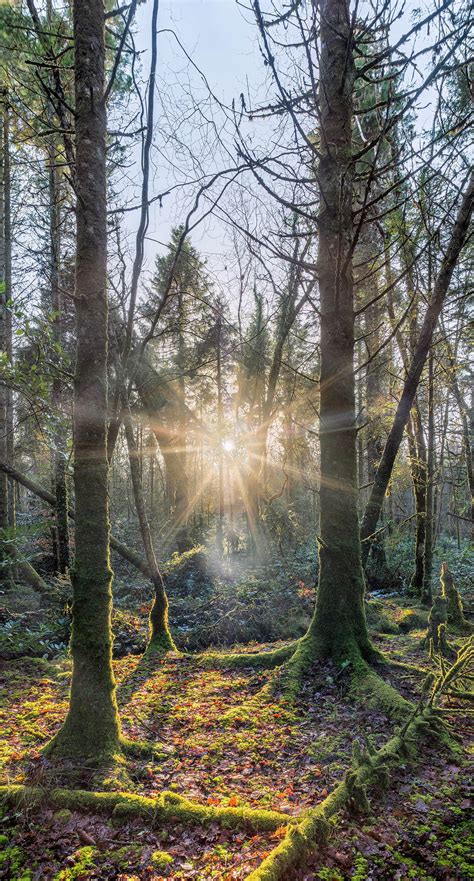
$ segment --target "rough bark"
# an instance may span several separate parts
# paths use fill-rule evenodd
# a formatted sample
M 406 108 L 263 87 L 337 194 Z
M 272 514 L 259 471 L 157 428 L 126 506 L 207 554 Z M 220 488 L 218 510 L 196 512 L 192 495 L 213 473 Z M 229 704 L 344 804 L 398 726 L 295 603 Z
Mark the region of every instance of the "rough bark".
M 431 349 L 429 357 L 428 386 L 428 432 L 427 455 L 426 484 L 426 520 L 423 582 L 422 586 L 421 597 L 424 604 L 430 605 L 432 601 L 432 575 L 434 544 L 434 495 L 433 491 L 435 474 L 435 457 L 434 394 L 434 372 L 433 353 Z
M 319 585 L 316 610 L 308 632 L 308 639 L 312 654 L 344 658 L 355 650 L 370 655 L 363 602 L 364 588 L 357 507 L 358 499 L 354 362 L 354 317 L 352 259 L 353 168 L 351 162 L 352 97 L 355 72 L 348 0 L 321 0 L 320 99 L 321 155 L 318 172 L 321 200 L 317 270 L 320 292 L 321 314 L 320 437 L 321 456 Z
M 70 563 L 67 476 L 67 443 L 62 411 L 63 400 L 61 378 L 57 372 L 52 381 L 51 400 L 55 422 L 53 436 L 52 473 L 54 493 L 56 497 L 56 523 L 57 571 L 63 574 L 69 569 Z M 62 338 L 62 299 L 59 279 L 60 265 L 60 235 L 59 178 L 56 165 L 57 159 L 54 138 L 48 148 L 49 174 L 50 242 L 50 292 L 53 317 L 52 322 L 53 358 L 58 361 Z
M 433 293 L 427 309 L 393 422 L 375 478 L 373 486 L 366 508 L 361 528 L 361 535 L 363 542 L 363 560 L 365 564 L 370 548 L 370 538 L 376 530 L 384 498 L 409 416 L 423 368 L 427 357 L 436 325 L 444 303 L 455 266 L 467 237 L 473 208 L 474 194 L 474 174 L 471 174 L 450 238 L 447 248 L 434 284 Z
M 0 353 L 4 353 L 8 358 L 8 329 L 9 319 L 8 315 L 7 266 L 7 226 L 6 222 L 7 208 L 7 179 L 5 164 L 5 157 L 7 153 L 7 133 L 5 125 L 5 95 L 2 93 L 0 109 Z M 12 579 L 12 568 L 11 537 L 9 533 L 10 521 L 9 496 L 11 488 L 6 474 L 2 473 L 0 480 L 0 583 L 10 583 Z M 0 459 L 7 461 L 8 457 L 8 402 L 9 392 L 6 382 L 0 378 Z
M 112 635 L 111 631 L 112 579 L 109 557 L 108 468 L 106 443 L 108 314 L 106 286 L 107 253 L 106 222 L 106 115 L 104 97 L 105 48 L 104 43 L 104 8 L 102 0 L 75 0 L 73 10 L 75 49 L 75 84 L 77 231 L 75 296 L 77 343 L 74 389 L 74 481 L 76 505 L 75 543 L 75 561 L 72 573 L 73 597 L 71 650 L 73 665 L 69 710 L 65 723 L 49 747 L 53 755 L 98 760 L 117 752 L 121 740 L 112 667 Z

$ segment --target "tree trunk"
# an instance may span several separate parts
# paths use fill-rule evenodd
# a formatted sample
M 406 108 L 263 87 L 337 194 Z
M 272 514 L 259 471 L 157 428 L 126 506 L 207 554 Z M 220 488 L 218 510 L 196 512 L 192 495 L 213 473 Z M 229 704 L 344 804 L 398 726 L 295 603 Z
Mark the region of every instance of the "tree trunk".
M 67 448 L 65 427 L 63 421 L 62 402 L 62 384 L 60 376 L 56 373 L 52 382 L 51 397 L 54 419 L 52 467 L 53 473 L 53 489 L 56 499 L 57 569 L 62 575 L 70 568 L 68 509 L 67 472 Z M 48 149 L 49 171 L 50 242 L 50 270 L 51 306 L 53 315 L 52 324 L 53 358 L 57 363 L 60 358 L 60 349 L 62 341 L 62 300 L 59 277 L 60 265 L 60 225 L 59 180 L 56 166 L 57 158 L 54 139 Z
M 163 581 L 154 552 L 153 542 L 145 505 L 140 464 L 139 449 L 133 431 L 133 426 L 128 405 L 124 402 L 125 409 L 124 416 L 124 423 L 135 504 L 143 543 L 150 572 L 150 576 L 155 592 L 154 599 L 150 614 L 150 638 L 149 645 L 150 649 L 166 650 L 175 648 L 168 626 L 168 602 Z
M 5 158 L 8 152 L 8 130 L 5 124 L 7 115 L 5 107 L 6 96 L 4 92 L 1 97 L 0 116 L 0 353 L 5 353 L 8 359 L 9 341 L 9 317 L 7 281 L 7 216 L 8 210 L 7 203 L 8 185 Z M 9 497 L 11 486 L 6 474 L 2 472 L 0 476 L 0 583 L 7 584 L 12 582 L 12 561 L 13 557 L 10 544 L 12 537 L 10 533 L 10 514 Z M 0 379 L 0 459 L 8 462 L 8 412 L 9 390 L 6 382 Z
M 357 468 L 354 357 L 354 312 L 351 250 L 352 246 L 353 172 L 351 157 L 352 96 L 355 72 L 348 0 L 321 0 L 321 28 L 320 87 L 321 156 L 318 173 L 321 202 L 317 269 L 321 307 L 320 444 L 321 452 L 321 541 L 319 559 L 319 580 L 316 610 L 308 632 L 312 654 L 342 659 L 355 652 L 370 655 L 371 649 L 367 633 L 364 609 L 364 577 L 361 565 L 361 552 L 357 506 Z
M 71 648 L 73 668 L 69 710 L 65 723 L 49 747 L 54 755 L 98 760 L 116 753 L 120 743 L 120 731 L 112 666 L 112 635 L 111 631 L 112 579 L 109 557 L 108 468 L 106 442 L 108 310 L 106 287 L 107 256 L 106 221 L 106 114 L 104 96 L 104 9 L 102 0 L 75 0 L 73 11 L 75 47 L 76 193 L 77 240 L 75 297 L 77 344 L 74 390 L 74 479 L 76 505 L 75 562 L 72 574 L 73 596 Z
M 370 484 L 373 480 L 383 451 L 383 429 L 382 420 L 385 397 L 383 385 L 383 366 L 384 354 L 380 352 L 372 357 L 366 371 L 366 401 L 367 417 L 370 421 L 367 440 L 367 479 Z M 390 585 L 390 575 L 387 562 L 385 546 L 385 532 L 381 532 L 373 542 L 371 550 L 371 557 L 373 565 L 370 575 L 370 587 L 384 588 Z M 381 327 L 383 320 L 381 302 L 380 300 L 366 309 L 366 332 L 370 341 L 370 349 L 376 353 L 381 345 Z M 378 292 L 378 277 L 375 273 L 374 287 L 368 292 L 373 298 Z M 370 265 L 375 265 L 376 259 L 372 254 L 372 262 L 363 263 L 363 269 L 367 272 Z M 363 485 L 363 474 L 359 481 Z M 362 407 L 358 406 L 359 413 Z
M 412 477 L 416 517 L 415 544 L 415 567 L 410 582 L 410 589 L 418 596 L 422 596 L 425 574 L 425 554 L 426 532 L 427 502 L 427 452 L 420 411 L 416 397 L 407 426 L 407 430 L 411 473 Z
M 222 372 L 222 317 L 221 304 L 218 305 L 217 328 L 217 427 L 218 455 L 218 512 L 216 530 L 216 545 L 217 551 L 222 557 L 223 551 L 224 506 L 224 480 L 223 437 L 224 410 L 223 403 Z
M 431 349 L 429 357 L 428 384 L 428 435 L 426 481 L 426 524 L 424 570 L 424 579 L 422 587 L 422 601 L 426 606 L 431 606 L 432 600 L 432 576 L 434 541 L 434 514 L 433 495 L 435 468 L 435 441 L 434 408 L 434 372 L 433 353 Z
M 6 351 L 9 364 L 13 364 L 12 309 L 11 305 L 12 297 L 12 240 L 11 217 L 11 177 L 10 154 L 10 115 L 8 101 L 8 97 L 6 93 L 4 111 L 4 236 L 5 244 L 5 301 L 7 305 L 6 310 Z M 7 462 L 13 465 L 14 455 L 14 411 L 13 392 L 11 388 L 7 386 L 6 395 L 6 402 Z M 14 532 L 16 527 L 16 503 L 14 481 L 8 480 L 8 521 L 10 529 Z
M 361 526 L 361 536 L 363 540 L 363 561 L 366 562 L 371 542 L 370 538 L 376 530 L 384 498 L 389 482 L 394 464 L 409 416 L 423 368 L 429 351 L 433 334 L 447 293 L 454 268 L 467 237 L 473 208 L 474 192 L 474 174 L 471 174 L 470 181 L 462 201 L 441 266 L 436 279 L 432 297 L 429 303 L 394 419 L 377 472 Z

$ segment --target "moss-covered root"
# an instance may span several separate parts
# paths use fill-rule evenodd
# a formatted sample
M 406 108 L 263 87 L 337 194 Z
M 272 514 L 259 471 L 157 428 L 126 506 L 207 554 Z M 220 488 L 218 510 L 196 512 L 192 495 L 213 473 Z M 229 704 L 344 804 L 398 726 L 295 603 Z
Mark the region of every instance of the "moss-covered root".
M 271 692 L 281 691 L 288 700 L 292 701 L 297 699 L 300 693 L 304 680 L 316 658 L 313 648 L 313 642 L 307 634 L 294 646 L 294 650 L 270 686 Z
M 274 650 L 249 653 L 205 653 L 198 658 L 200 665 L 208 669 L 222 668 L 227 669 L 273 669 L 281 665 L 292 656 L 300 641 L 298 641 Z
M 12 807 L 31 808 L 43 804 L 56 809 L 64 809 L 111 816 L 114 820 L 123 821 L 141 817 L 146 818 L 147 823 L 159 825 L 169 822 L 180 822 L 191 825 L 204 825 L 217 822 L 226 827 L 253 831 L 273 831 L 292 822 L 287 815 L 275 811 L 242 807 L 227 807 L 200 805 L 174 793 L 165 791 L 156 798 L 147 798 L 143 796 L 121 792 L 92 792 L 80 790 L 56 789 L 50 790 L 18 785 L 0 786 L 0 800 Z
M 309 811 L 301 818 L 299 823 L 289 825 L 285 836 L 280 843 L 248 877 L 246 881 L 285 881 L 288 877 L 288 873 L 300 865 L 327 838 L 331 828 L 329 821 L 337 812 L 346 807 L 361 811 L 368 808 L 367 789 L 384 788 L 388 785 L 390 771 L 399 761 L 413 755 L 415 745 L 420 736 L 428 728 L 437 726 L 438 718 L 427 711 L 423 711 L 413 718 L 401 732 L 396 734 L 378 751 L 372 750 L 365 752 L 358 750 L 355 756 L 355 766 L 329 796 L 315 808 Z
M 371 667 L 361 660 L 360 660 L 353 664 L 351 682 L 351 693 L 354 698 L 370 708 L 381 710 L 390 718 L 401 721 L 405 720 L 413 710 L 413 704 L 407 700 L 392 686 L 388 683 Z

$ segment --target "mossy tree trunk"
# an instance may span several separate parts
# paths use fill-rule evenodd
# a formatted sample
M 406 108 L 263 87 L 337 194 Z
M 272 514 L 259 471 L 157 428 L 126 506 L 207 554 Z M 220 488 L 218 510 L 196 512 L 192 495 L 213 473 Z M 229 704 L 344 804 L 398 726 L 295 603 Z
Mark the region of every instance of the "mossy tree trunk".
M 424 578 L 422 588 L 422 600 L 425 605 L 431 605 L 432 599 L 432 577 L 434 546 L 434 498 L 435 462 L 435 423 L 434 400 L 434 356 L 431 348 L 429 358 L 428 383 L 428 431 L 426 485 L 426 524 L 424 566 Z
M 321 206 L 319 218 L 319 242 L 317 268 L 321 307 L 320 441 L 321 454 L 319 583 L 316 610 L 307 635 L 312 654 L 342 658 L 355 651 L 370 654 L 363 602 L 364 588 L 357 507 L 357 468 L 354 357 L 354 317 L 352 255 L 353 168 L 351 147 L 355 69 L 348 0 L 322 0 L 320 24 L 321 43 L 319 99 L 320 103 L 321 155 L 318 171 Z
M 63 574 L 70 568 L 67 474 L 67 450 L 66 431 L 63 419 L 63 398 L 62 381 L 58 371 L 53 378 L 51 392 L 51 400 L 54 416 L 53 447 L 52 464 L 53 490 L 56 497 L 56 563 L 57 571 Z M 60 230 L 61 224 L 60 201 L 60 184 L 57 166 L 57 154 L 55 140 L 53 137 L 48 150 L 49 172 L 50 248 L 50 281 L 52 320 L 53 360 L 59 362 L 62 340 L 62 299 L 59 275 L 60 271 Z
M 128 404 L 124 400 L 124 425 L 128 450 L 135 504 L 151 580 L 154 588 L 154 598 L 150 614 L 150 636 L 149 647 L 165 651 L 175 648 L 168 626 L 168 602 L 163 580 L 155 555 L 150 527 L 146 510 L 142 482 L 139 451 L 133 431 L 133 425 Z
M 368 306 L 365 314 L 366 330 L 372 354 L 366 371 L 365 384 L 367 417 L 370 421 L 367 437 L 367 478 L 369 483 L 373 481 L 383 449 L 383 422 L 385 397 L 384 380 L 384 367 L 385 353 L 380 351 L 382 342 L 381 331 L 383 316 L 381 299 Z M 383 587 L 389 586 L 390 580 L 385 545 L 385 532 L 381 532 L 373 542 L 371 550 L 371 558 L 373 565 L 371 573 L 371 585 Z M 373 271 L 376 264 L 376 250 L 370 242 L 364 242 L 361 247 L 359 261 L 362 257 L 361 275 L 367 274 L 372 269 L 373 279 L 369 282 L 368 297 L 375 298 L 379 293 L 379 282 L 378 273 Z M 370 234 L 370 230 L 366 231 L 366 239 Z M 363 476 L 359 483 L 363 484 Z
M 11 327 L 8 302 L 9 298 L 8 277 L 8 253 L 12 243 L 8 241 L 9 232 L 8 225 L 9 210 L 8 199 L 9 194 L 8 131 L 8 113 L 6 109 L 6 92 L 0 94 L 0 351 L 8 360 L 10 347 L 9 338 Z M 10 542 L 12 538 L 11 531 L 9 498 L 13 488 L 4 472 L 0 476 L 0 583 L 11 583 L 13 574 L 12 563 L 13 557 Z M 11 393 L 5 381 L 1 380 L 0 385 L 0 459 L 7 462 L 9 458 L 9 397 Z
M 407 426 L 407 431 L 410 465 L 415 503 L 416 521 L 415 544 L 415 566 L 410 582 L 410 589 L 417 595 L 421 596 L 423 589 L 425 570 L 426 519 L 427 515 L 427 452 L 420 411 L 416 397 Z
M 76 170 L 75 174 L 77 233 L 75 297 L 77 344 L 74 390 L 74 476 L 76 524 L 75 529 L 75 561 L 72 575 L 73 597 L 71 649 L 73 668 L 69 710 L 65 723 L 50 746 L 50 753 L 69 757 L 100 759 L 117 751 L 121 740 L 112 667 L 111 594 L 112 573 L 109 560 L 108 465 L 106 446 L 108 309 L 106 287 L 107 250 L 106 229 L 106 113 L 104 97 L 104 8 L 102 0 L 75 0 L 73 10 L 75 49 Z

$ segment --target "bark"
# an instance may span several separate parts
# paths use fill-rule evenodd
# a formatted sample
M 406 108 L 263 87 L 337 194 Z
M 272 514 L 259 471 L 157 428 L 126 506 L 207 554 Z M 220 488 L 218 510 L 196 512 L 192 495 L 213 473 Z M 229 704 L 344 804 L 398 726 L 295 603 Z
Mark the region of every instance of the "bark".
M 427 477 L 427 455 L 420 410 L 416 394 L 406 427 L 409 453 L 410 469 L 412 478 L 415 503 L 416 521 L 415 546 L 415 566 L 410 583 L 410 587 L 413 592 L 421 596 L 423 588 L 425 567 L 426 507 Z M 410 363 L 409 353 L 395 315 L 393 300 L 393 276 L 391 262 L 389 237 L 385 235 L 386 264 L 386 282 L 389 289 L 387 297 L 387 310 L 405 371 L 408 375 Z M 408 294 L 412 299 L 414 294 L 411 280 Z M 410 325 L 410 332 L 413 333 L 413 319 Z
M 53 452 L 52 459 L 53 485 L 56 503 L 57 571 L 63 574 L 69 569 L 70 563 L 68 509 L 67 468 L 67 442 L 62 410 L 63 406 L 62 384 L 60 376 L 56 374 L 52 380 L 51 400 L 55 422 L 53 436 Z M 49 171 L 50 232 L 50 291 L 53 316 L 52 322 L 53 358 L 58 362 L 62 338 L 62 299 L 59 279 L 60 265 L 60 234 L 59 179 L 56 164 L 57 159 L 54 139 L 48 149 Z
M 8 136 L 5 124 L 7 114 L 5 110 L 5 93 L 1 96 L 0 117 L 0 353 L 5 353 L 8 359 L 9 318 L 7 282 L 7 222 L 6 224 L 8 187 L 7 180 L 7 169 L 5 165 L 5 157 L 8 151 Z M 0 583 L 7 584 L 12 582 L 12 570 L 11 535 L 9 535 L 10 517 L 9 495 L 11 488 L 6 474 L 3 472 L 0 478 Z M 8 407 L 9 390 L 6 383 L 0 379 L 0 458 L 5 461 L 8 459 Z
M 4 233 L 5 249 L 5 297 L 6 303 L 11 303 L 12 299 L 12 240 L 11 217 L 11 175 L 10 152 L 10 115 L 8 103 L 8 95 L 6 95 L 4 110 Z M 6 426 L 7 438 L 6 445 L 8 462 L 13 465 L 14 451 L 14 411 L 13 392 L 11 388 L 7 386 L 6 395 Z M 6 351 L 9 364 L 13 364 L 12 309 L 10 305 L 6 308 Z M 8 519 L 9 527 L 14 531 L 16 527 L 16 501 L 13 481 L 9 481 L 8 488 Z
M 429 303 L 404 385 L 402 393 L 377 472 L 361 526 L 361 535 L 363 542 L 363 560 L 365 564 L 370 549 L 371 537 L 376 530 L 384 498 L 390 479 L 393 467 L 402 439 L 421 375 L 429 350 L 435 328 L 447 294 L 454 269 L 468 234 L 474 199 L 474 174 L 471 174 L 470 180 L 462 201 L 447 248 L 434 284 L 433 293 Z
M 370 421 L 367 440 L 367 482 L 372 483 L 383 451 L 383 441 L 382 410 L 385 397 L 383 379 L 383 353 L 379 352 L 372 357 L 366 371 L 366 399 L 367 417 Z M 388 570 L 385 547 L 385 532 L 381 532 L 374 541 L 371 550 L 371 555 L 373 566 L 370 582 L 372 587 L 386 587 L 390 582 L 390 574 Z M 371 350 L 377 352 L 381 344 L 381 327 L 383 320 L 381 301 L 377 301 L 366 310 L 366 332 L 369 336 Z M 369 292 L 372 297 L 378 293 L 378 279 L 375 275 L 374 289 Z M 367 261 L 363 266 L 363 270 L 367 272 L 371 264 Z M 363 484 L 363 474 L 358 481 Z M 374 257 L 371 265 L 375 263 Z
M 427 450 L 424 436 L 420 410 L 416 398 L 407 425 L 407 429 L 410 465 L 415 502 L 416 521 L 415 544 L 415 567 L 410 582 L 410 589 L 420 597 L 422 593 L 425 575 L 425 555 L 426 533 L 427 503 Z
M 75 543 L 75 562 L 72 574 L 73 596 L 71 649 L 73 665 L 69 710 L 65 723 L 50 746 L 50 751 L 55 755 L 96 760 L 116 754 L 120 743 L 120 731 L 112 666 L 112 634 L 111 630 L 112 576 L 109 559 L 108 468 L 106 441 L 108 309 L 106 287 L 107 254 L 106 173 L 106 114 L 104 96 L 105 47 L 104 42 L 104 8 L 102 0 L 75 0 L 73 10 L 75 48 L 76 194 L 77 239 L 75 296 L 77 343 L 74 389 L 74 481 L 76 505 Z
M 140 473 L 140 461 L 139 450 L 134 436 L 132 420 L 128 406 L 124 407 L 124 425 L 128 450 L 135 504 L 140 527 L 141 535 L 146 555 L 150 576 L 155 592 L 154 599 L 150 614 L 150 648 L 157 648 L 161 650 L 173 649 L 175 647 L 168 626 L 168 602 L 162 576 L 156 559 L 151 532 L 147 515 L 143 492 L 142 477 Z
M 363 600 L 364 588 L 357 507 L 358 499 L 354 362 L 354 299 L 351 252 L 352 245 L 353 171 L 351 156 L 352 97 L 355 73 L 348 0 L 321 0 L 321 27 L 320 86 L 321 156 L 318 172 L 321 201 L 317 271 L 320 291 L 321 321 L 320 432 L 321 463 L 319 583 L 316 610 L 308 632 L 312 654 L 342 658 L 357 651 L 370 656 L 371 649 L 367 634 Z
M 473 531 L 474 529 L 474 472 L 472 446 L 474 435 L 474 422 L 473 417 L 474 411 L 474 407 L 471 407 L 471 417 L 469 420 L 469 409 L 462 395 L 457 378 L 454 354 L 448 341 L 446 341 L 447 345 L 448 358 L 450 370 L 449 379 L 451 387 L 459 412 L 461 420 L 462 436 L 470 496 L 470 513 Z
M 421 598 L 424 604 L 431 605 L 432 599 L 432 576 L 434 541 L 434 518 L 433 493 L 435 466 L 434 458 L 435 454 L 434 400 L 434 375 L 433 352 L 430 350 L 428 377 L 428 435 L 426 481 L 426 525 L 424 567 L 424 578 L 422 586 Z
M 218 553 L 222 556 L 223 550 L 224 505 L 224 476 L 223 445 L 224 415 L 222 378 L 222 317 L 221 304 L 218 305 L 217 328 L 217 405 L 217 421 L 218 457 L 218 514 L 216 532 L 216 545 Z

